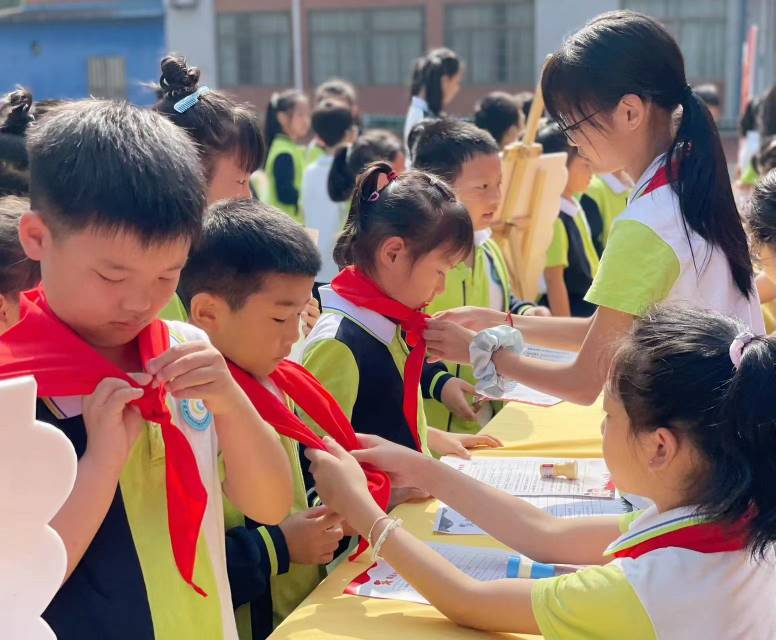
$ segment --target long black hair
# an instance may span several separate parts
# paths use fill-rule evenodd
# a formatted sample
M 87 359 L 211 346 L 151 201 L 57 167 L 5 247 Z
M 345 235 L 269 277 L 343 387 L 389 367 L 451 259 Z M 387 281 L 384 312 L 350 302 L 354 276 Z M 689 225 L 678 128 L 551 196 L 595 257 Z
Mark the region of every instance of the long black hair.
M 762 555 L 776 540 L 776 404 L 776 337 L 754 337 L 743 348 L 738 366 L 730 359 L 731 344 L 746 328 L 738 322 L 718 314 L 684 307 L 663 306 L 655 309 L 636 321 L 631 334 L 616 354 L 610 372 L 608 388 L 624 404 L 632 435 L 667 427 L 680 438 L 686 438 L 699 454 L 700 463 L 685 487 L 687 501 L 699 507 L 700 514 L 732 524 L 749 515 L 749 548 L 755 555 Z
M 443 107 L 442 77 L 452 77 L 458 74 L 461 68 L 461 62 L 456 53 L 449 49 L 442 47 L 430 51 L 425 55 L 417 58 L 413 66 L 411 85 L 411 97 L 419 95 L 422 89 L 430 111 L 435 115 L 441 115 Z
M 283 129 L 278 117 L 278 113 L 292 113 L 298 103 L 306 98 L 304 93 L 295 89 L 288 89 L 280 92 L 273 93 L 267 106 L 264 123 L 265 141 L 268 149 L 270 148 L 276 136 L 283 133 Z
M 370 129 L 358 137 L 351 145 L 342 147 L 335 153 L 328 178 L 327 188 L 329 196 L 334 202 L 341 202 L 350 198 L 354 189 L 357 176 L 371 163 L 377 161 L 393 162 L 399 154 L 403 152 L 403 147 L 399 138 L 392 131 L 381 129 Z
M 170 54 L 161 59 L 160 97 L 154 109 L 185 130 L 197 144 L 206 177 L 210 179 L 215 158 L 222 154 L 236 154 L 239 164 L 249 174 L 259 168 L 265 155 L 265 147 L 257 117 L 248 105 L 238 104 L 222 93 L 214 90 L 201 95 L 196 103 L 181 113 L 175 107 L 181 99 L 196 93 L 199 89 L 200 70 L 196 67 L 189 66 L 185 58 L 178 54 Z
M 473 246 L 473 230 L 471 220 L 465 207 L 458 201 L 450 187 L 436 176 L 420 171 L 408 171 L 396 177 L 381 189 L 377 188 L 381 177 L 392 174 L 391 164 L 384 162 L 374 162 L 359 176 L 352 198 L 348 218 L 343 232 L 338 239 L 332 256 L 340 268 L 353 264 L 368 273 L 373 269 L 375 255 L 382 242 L 391 237 L 397 236 L 403 238 L 416 259 L 436 249 L 445 249 L 451 256 L 468 255 Z
M 650 17 L 630 11 L 614 11 L 597 17 L 568 39 L 547 61 L 542 78 L 542 88 L 547 110 L 556 121 L 568 128 L 571 118 L 586 119 L 594 126 L 602 127 L 595 113 L 611 111 L 625 94 L 634 94 L 671 113 L 678 107 L 682 107 L 681 123 L 667 154 L 667 173 L 676 177 L 671 184 L 678 196 L 686 231 L 687 226 L 725 254 L 736 286 L 747 298 L 751 294 L 753 270 L 745 233 L 734 200 L 721 140 L 708 108 L 687 83 L 683 57 L 677 43 L 664 27 Z

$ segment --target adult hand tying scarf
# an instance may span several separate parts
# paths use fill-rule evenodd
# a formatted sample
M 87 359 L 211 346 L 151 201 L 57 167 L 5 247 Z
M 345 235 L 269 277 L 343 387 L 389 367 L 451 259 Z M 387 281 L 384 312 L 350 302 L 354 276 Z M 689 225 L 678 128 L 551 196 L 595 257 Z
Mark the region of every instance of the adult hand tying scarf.
M 349 451 L 362 448 L 350 422 L 335 399 L 308 370 L 292 361 L 284 360 L 269 377 L 276 386 L 344 448 Z M 232 375 L 265 420 L 271 424 L 280 434 L 291 438 L 313 449 L 327 450 L 323 440 L 273 393 L 248 373 L 233 363 L 227 360 Z M 387 474 L 369 464 L 363 464 L 363 468 L 370 492 L 380 507 L 386 510 L 390 497 L 390 481 Z M 366 541 L 362 540 L 360 551 L 366 547 Z
M 356 305 L 376 312 L 398 323 L 406 333 L 406 341 L 412 349 L 405 365 L 404 376 L 403 413 L 412 433 L 417 449 L 422 452 L 422 445 L 418 431 L 418 392 L 426 350 L 426 345 L 423 335 L 428 315 L 418 310 L 411 309 L 394 299 L 387 296 L 372 279 L 353 266 L 349 266 L 339 273 L 331 282 L 332 289 L 341 296 Z
M 48 306 L 42 288 L 21 294 L 20 303 L 20 321 L 0 337 L 0 379 L 32 374 L 37 382 L 38 397 L 90 395 L 104 378 L 111 377 L 125 380 L 135 387 L 139 386 L 137 382 L 95 350 L 57 317 Z M 166 392 L 163 384 L 156 388 L 146 386 L 142 397 L 133 402 L 145 420 L 160 424 L 165 447 L 166 485 L 169 533 L 176 565 L 183 579 L 202 595 L 207 594 L 193 582 L 193 572 L 200 529 L 207 503 L 207 493 L 202 481 L 194 454 L 186 437 L 174 424 L 165 400 Z M 156 319 L 138 335 L 138 347 L 143 364 L 169 350 L 169 334 L 165 322 Z

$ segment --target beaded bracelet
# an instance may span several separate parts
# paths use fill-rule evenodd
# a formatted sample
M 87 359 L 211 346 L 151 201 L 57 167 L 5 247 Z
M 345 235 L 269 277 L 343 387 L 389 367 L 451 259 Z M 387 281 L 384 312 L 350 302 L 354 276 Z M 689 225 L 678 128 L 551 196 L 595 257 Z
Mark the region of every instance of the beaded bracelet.
M 403 523 L 402 519 L 398 518 L 391 521 L 383 530 L 373 548 L 372 557 L 373 561 L 384 559 L 379 554 L 390 533 L 395 529 L 401 526 Z

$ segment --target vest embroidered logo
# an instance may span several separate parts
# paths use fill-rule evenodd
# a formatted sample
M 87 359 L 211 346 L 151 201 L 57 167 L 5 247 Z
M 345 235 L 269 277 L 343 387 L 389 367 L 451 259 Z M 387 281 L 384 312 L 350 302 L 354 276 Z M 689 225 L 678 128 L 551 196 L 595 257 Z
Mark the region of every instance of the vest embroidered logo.
M 193 400 L 183 399 L 180 404 L 180 410 L 183 418 L 189 426 L 198 431 L 203 431 L 209 428 L 213 421 L 213 415 L 207 408 L 202 400 Z

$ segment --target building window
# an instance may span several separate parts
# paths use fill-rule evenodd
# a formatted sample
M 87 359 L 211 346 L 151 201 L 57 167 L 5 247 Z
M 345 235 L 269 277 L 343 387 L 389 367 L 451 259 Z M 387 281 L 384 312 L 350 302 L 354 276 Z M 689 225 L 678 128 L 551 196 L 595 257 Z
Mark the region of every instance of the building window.
M 378 85 L 408 85 L 413 60 L 421 55 L 424 49 L 424 13 L 421 7 L 391 8 L 382 7 L 378 9 L 346 10 L 317 10 L 309 12 L 310 76 L 312 84 L 318 84 L 332 77 L 342 77 L 355 84 Z
M 466 81 L 475 84 L 489 84 L 506 83 L 516 85 L 533 85 L 535 72 L 534 57 L 534 0 L 513 0 L 509 2 L 485 3 L 474 6 L 450 5 L 445 8 L 446 44 L 466 62 Z
M 88 59 L 88 82 L 90 95 L 97 98 L 112 99 L 126 98 L 126 73 L 125 58 L 118 56 L 113 57 L 93 57 Z
M 672 0 L 623 0 L 622 7 L 644 13 L 657 19 L 666 26 L 680 45 L 685 61 L 686 73 L 691 82 L 708 81 L 722 82 L 725 77 L 726 33 L 728 4 L 727 0 L 683 0 L 679 2 Z
M 266 86 L 284 86 L 292 84 L 292 42 L 289 12 L 255 12 L 253 13 L 219 14 L 217 20 L 219 71 L 219 84 L 225 87 L 245 85 Z

